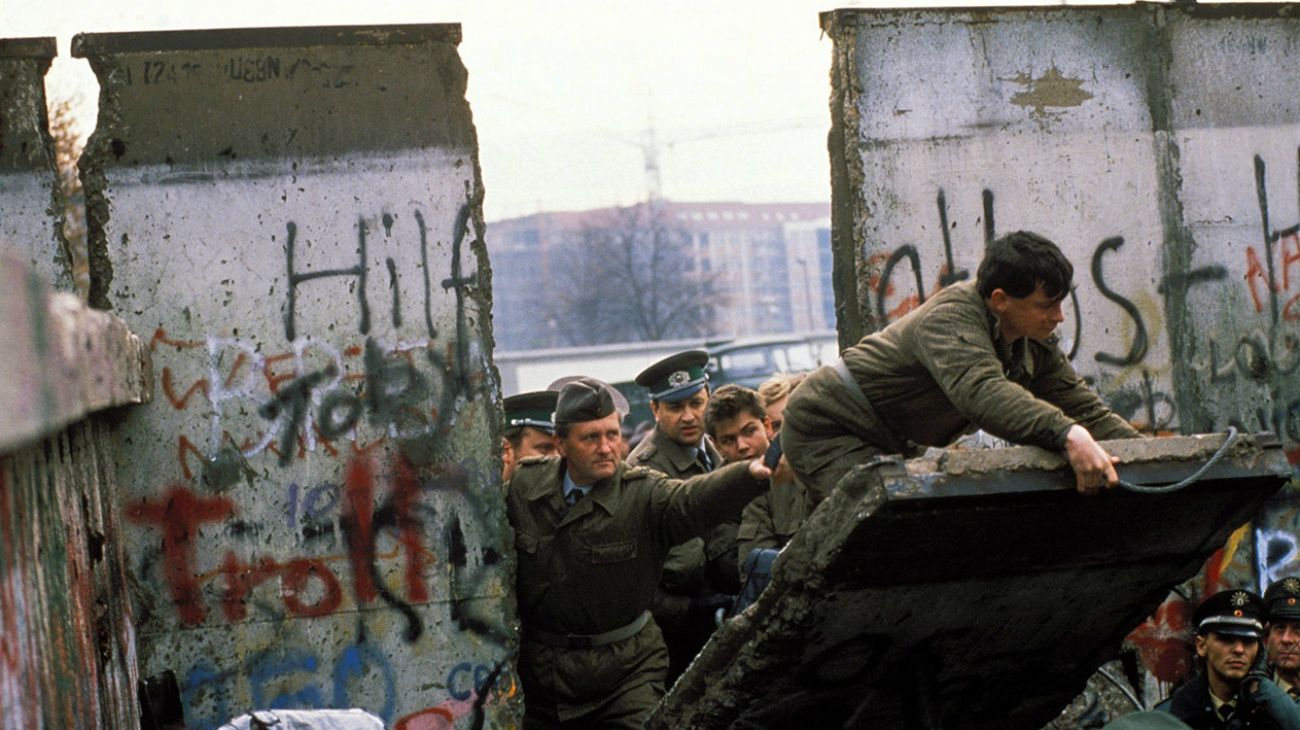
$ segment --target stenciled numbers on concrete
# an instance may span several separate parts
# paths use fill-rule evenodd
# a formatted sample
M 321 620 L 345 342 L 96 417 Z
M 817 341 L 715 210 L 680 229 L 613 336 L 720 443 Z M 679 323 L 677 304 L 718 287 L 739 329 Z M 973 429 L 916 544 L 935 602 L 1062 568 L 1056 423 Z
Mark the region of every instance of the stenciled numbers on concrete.
M 496 437 L 488 327 L 489 285 L 482 243 L 481 188 L 455 25 L 366 28 L 320 28 L 79 36 L 73 51 L 90 59 L 104 90 L 86 178 L 92 246 L 99 253 L 91 290 L 149 340 L 160 395 L 152 406 L 129 415 L 118 429 L 127 553 L 136 582 L 142 675 L 175 670 L 191 727 L 212 727 L 252 707 L 363 707 L 397 728 L 441 727 L 472 717 L 490 727 L 513 727 L 521 707 L 513 669 L 514 617 L 507 575 L 508 539 L 492 446 Z

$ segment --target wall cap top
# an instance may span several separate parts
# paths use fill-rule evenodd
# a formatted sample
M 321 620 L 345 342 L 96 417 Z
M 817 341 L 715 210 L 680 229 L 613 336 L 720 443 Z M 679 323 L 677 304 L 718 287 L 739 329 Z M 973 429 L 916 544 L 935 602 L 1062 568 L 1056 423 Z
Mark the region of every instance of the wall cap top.
M 125 53 L 297 47 L 314 46 L 362 46 L 417 45 L 433 43 L 448 43 L 458 45 L 462 37 L 461 25 L 457 23 L 434 24 L 277 27 L 107 33 L 81 33 L 72 38 L 72 55 L 77 58 Z

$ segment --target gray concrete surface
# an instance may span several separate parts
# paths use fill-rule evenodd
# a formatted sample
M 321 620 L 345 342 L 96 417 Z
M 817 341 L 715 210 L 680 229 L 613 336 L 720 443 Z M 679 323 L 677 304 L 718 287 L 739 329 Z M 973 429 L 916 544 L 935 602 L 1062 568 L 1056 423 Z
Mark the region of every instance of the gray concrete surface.
M 73 54 L 88 58 L 101 83 L 99 122 L 82 160 L 92 247 L 92 301 L 110 307 L 151 340 L 160 398 L 119 423 L 118 473 L 137 616 L 141 674 L 176 671 L 190 728 L 213 728 L 251 707 L 360 707 L 399 727 L 516 725 L 521 706 L 516 681 L 511 536 L 500 491 L 496 387 L 490 361 L 490 276 L 482 241 L 482 186 L 455 25 L 221 30 L 76 36 Z
M 58 176 L 53 142 L 48 131 L 44 76 L 56 54 L 55 38 L 0 38 L 0 245 L 23 253 L 27 264 L 60 290 L 73 290 L 71 262 L 61 235 L 63 215 L 58 195 Z
M 776 561 L 772 583 L 753 607 L 723 625 L 658 708 L 648 728 L 807 727 L 864 727 L 1008 729 L 1043 727 L 1072 701 L 1095 669 L 1115 656 L 1125 635 L 1160 604 L 1171 587 L 1187 578 L 1290 477 L 1291 470 L 1276 439 L 1245 436 L 1199 482 L 1179 492 L 1153 495 L 1116 490 L 1089 499 L 1078 494 L 1062 458 L 1028 446 L 975 452 L 946 451 L 936 458 L 858 466 L 814 513 Z M 1121 477 L 1142 484 L 1170 484 L 1193 472 L 1215 452 L 1225 437 L 1211 435 L 1106 443 L 1122 460 Z

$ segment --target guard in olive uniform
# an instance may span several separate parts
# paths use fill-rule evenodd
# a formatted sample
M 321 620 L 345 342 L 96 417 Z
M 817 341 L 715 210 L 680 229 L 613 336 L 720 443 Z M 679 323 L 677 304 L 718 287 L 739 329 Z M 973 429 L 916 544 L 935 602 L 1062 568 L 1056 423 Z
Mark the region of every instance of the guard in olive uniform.
M 670 550 L 652 611 L 664 633 L 670 655 L 669 685 L 676 681 L 717 627 L 716 612 L 731 605 L 740 588 L 734 556 L 738 523 L 737 519 L 718 526 L 704 536 L 695 538 Z M 649 391 L 656 426 L 627 457 L 628 464 L 653 468 L 675 478 L 685 478 L 710 472 L 724 461 L 705 433 L 704 410 L 709 398 L 708 377 L 704 369 L 709 356 L 701 349 L 674 354 L 651 365 L 638 375 L 635 381 Z
M 1300 727 L 1300 712 L 1290 698 L 1273 683 L 1260 643 L 1263 633 L 1264 601 L 1256 594 L 1243 590 L 1230 590 L 1217 593 L 1204 600 L 1194 611 L 1195 645 L 1200 672 L 1155 709 L 1174 715 L 1195 730 L 1295 730 Z
M 503 402 L 504 416 L 503 445 L 503 481 L 510 479 L 518 462 L 529 456 L 549 456 L 556 453 L 552 415 L 554 411 L 558 393 L 552 390 L 521 393 L 505 398 Z
M 723 520 L 736 518 L 745 504 L 765 489 L 770 472 L 758 461 L 730 465 L 691 480 L 675 480 L 653 470 L 628 466 L 616 458 L 621 423 L 607 384 L 592 378 L 566 384 L 559 394 L 555 417 L 560 457 L 524 459 L 507 486 L 507 513 L 516 536 L 517 557 L 516 586 L 523 632 L 519 663 L 526 704 L 524 727 L 639 728 L 664 692 L 668 658 L 661 632 L 648 611 L 669 548 L 705 531 Z
M 1265 590 L 1264 599 L 1267 613 L 1266 644 L 1269 660 L 1274 664 L 1274 682 L 1295 701 L 1300 702 L 1300 577 L 1290 576 L 1274 582 Z
M 838 362 L 815 371 L 791 393 L 783 414 L 782 443 L 788 462 L 816 506 L 851 468 L 881 454 L 917 455 L 923 446 L 945 446 L 978 428 L 1007 441 L 1063 451 L 1075 472 L 1078 491 L 1091 494 L 1118 482 L 1113 460 L 1096 439 L 1134 438 L 1141 435 L 1090 391 L 1059 347 L 1053 330 L 1063 319 L 1060 303 L 1069 294 L 1074 268 L 1053 243 L 1033 233 L 1015 232 L 993 242 L 987 249 L 975 280 L 945 287 L 902 318 L 845 350 Z

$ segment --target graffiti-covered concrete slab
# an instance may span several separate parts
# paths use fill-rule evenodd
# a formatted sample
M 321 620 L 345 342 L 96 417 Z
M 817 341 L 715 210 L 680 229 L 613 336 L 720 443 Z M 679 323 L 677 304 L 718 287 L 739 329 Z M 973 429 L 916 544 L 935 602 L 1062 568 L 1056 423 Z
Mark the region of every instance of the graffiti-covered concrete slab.
M 0 243 L 22 252 L 30 266 L 60 289 L 72 290 L 71 265 L 61 241 L 60 228 L 63 217 L 58 200 L 58 175 L 53 141 L 48 130 L 44 77 L 56 53 L 55 38 L 0 38 Z
M 856 468 L 805 524 L 776 561 L 772 582 L 754 606 L 722 627 L 667 696 L 648 728 L 802 727 L 1038 728 L 1054 717 L 1081 690 L 1090 673 L 1116 653 L 1125 634 L 1162 602 L 1171 586 L 1189 577 L 1222 542 L 1285 482 L 1291 470 L 1276 438 L 1239 437 L 1201 480 L 1180 491 L 1155 495 L 1116 490 L 1088 499 L 1075 492 L 1072 475 L 1061 457 L 1029 446 L 976 452 L 953 450 L 904 463 L 885 461 Z M 1169 485 L 1193 473 L 1223 445 L 1225 435 L 1105 442 L 1121 460 L 1120 477 L 1138 484 Z
M 986 241 L 1015 229 L 1035 230 L 1058 242 L 1075 265 L 1074 288 L 1059 333 L 1073 364 L 1113 409 L 1146 431 L 1195 433 L 1237 428 L 1278 433 L 1292 461 L 1300 461 L 1300 249 L 1297 181 L 1300 123 L 1288 84 L 1300 75 L 1300 5 L 1279 3 L 1150 4 L 1124 6 L 844 10 L 822 15 L 822 25 L 834 41 L 831 150 L 836 287 L 843 343 L 894 321 L 947 283 L 973 278 Z M 1287 489 L 1224 546 L 1185 597 L 1175 597 L 1132 637 L 1154 678 L 1152 700 L 1191 670 L 1189 612 L 1202 593 L 1235 586 L 1259 588 L 1279 576 L 1300 574 L 1300 493 Z
M 385 27 L 266 29 L 77 36 L 73 54 L 88 58 L 102 85 L 99 121 L 83 165 L 92 243 L 92 292 L 150 338 L 160 398 L 122 421 L 119 468 L 140 640 L 141 675 L 176 671 L 190 727 L 211 728 L 254 707 L 361 707 L 400 729 L 458 724 L 512 727 L 521 708 L 512 661 L 516 636 L 508 537 L 495 455 L 496 389 L 489 363 L 489 274 L 485 259 L 476 140 L 465 95 L 466 73 L 457 54 L 459 25 Z

